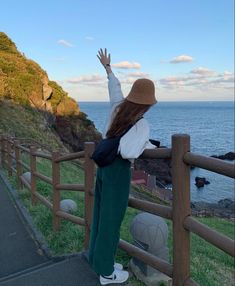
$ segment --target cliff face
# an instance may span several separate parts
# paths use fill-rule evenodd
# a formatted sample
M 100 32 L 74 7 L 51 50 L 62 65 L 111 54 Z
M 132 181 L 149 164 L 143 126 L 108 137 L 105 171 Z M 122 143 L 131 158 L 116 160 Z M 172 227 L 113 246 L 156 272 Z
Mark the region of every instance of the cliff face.
M 0 32 L 0 96 L 13 99 L 15 102 L 32 106 L 33 107 L 45 110 L 61 115 L 70 115 L 79 114 L 79 109 L 75 100 L 69 97 L 67 93 L 55 82 L 49 80 L 46 72 L 35 62 L 26 58 L 25 56 L 18 51 L 15 44 L 4 33 Z
M 87 119 L 86 115 L 80 112 L 77 102 L 73 99 L 55 82 L 49 80 L 46 72 L 35 62 L 26 58 L 25 56 L 18 51 L 16 46 L 12 40 L 4 33 L 0 31 L 0 100 L 10 100 L 12 103 L 34 109 L 42 113 L 49 126 L 55 131 L 58 131 L 58 134 L 71 150 L 82 150 L 84 142 L 89 140 L 97 142 L 100 138 L 100 135 L 91 121 Z

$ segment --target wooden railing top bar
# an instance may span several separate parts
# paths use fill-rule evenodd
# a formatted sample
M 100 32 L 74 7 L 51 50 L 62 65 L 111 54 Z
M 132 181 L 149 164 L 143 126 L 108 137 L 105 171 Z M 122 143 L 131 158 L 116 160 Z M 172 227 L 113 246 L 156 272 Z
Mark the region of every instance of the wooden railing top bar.
M 32 155 L 35 156 L 42 158 L 43 158 L 47 159 L 52 160 L 52 155 L 44 152 L 38 151 L 34 152 L 32 152 Z
M 235 245 L 234 240 L 233 240 L 226 236 L 222 234 L 221 234 L 205 225 L 205 224 L 201 223 L 190 216 L 186 217 L 183 224 L 186 229 L 198 235 L 207 241 L 216 246 L 230 255 L 234 257 L 235 257 Z
M 85 156 L 85 152 L 84 151 L 80 151 L 80 152 L 73 153 L 60 156 L 59 158 L 55 160 L 56 163 L 66 161 L 68 161 L 84 157 Z
M 183 161 L 187 164 L 202 168 L 219 174 L 227 176 L 233 178 L 235 178 L 235 165 L 231 163 L 223 161 L 220 159 L 209 157 L 203 155 L 199 155 L 191 152 L 187 152 L 184 156 Z
M 165 206 L 147 201 L 145 201 L 131 197 L 130 196 L 128 203 L 129 206 L 137 209 L 151 213 L 157 215 L 161 216 L 167 219 L 171 219 L 172 221 L 172 208 L 167 206 Z
M 140 157 L 142 159 L 148 158 L 151 159 L 159 159 L 159 158 L 163 159 L 167 158 L 171 158 L 171 149 L 169 148 L 158 148 L 156 149 L 146 149 Z

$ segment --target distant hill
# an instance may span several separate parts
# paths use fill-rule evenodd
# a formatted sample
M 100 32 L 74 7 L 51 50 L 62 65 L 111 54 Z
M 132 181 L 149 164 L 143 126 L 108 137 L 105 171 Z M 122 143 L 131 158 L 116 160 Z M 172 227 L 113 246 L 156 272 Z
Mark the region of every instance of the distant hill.
M 86 141 L 99 141 L 100 135 L 96 129 L 92 121 L 88 120 L 86 114 L 80 111 L 77 102 L 73 99 L 54 81 L 50 81 L 46 72 L 34 61 L 26 58 L 23 54 L 18 51 L 14 42 L 4 33 L 0 31 L 0 133 L 6 133 L 10 135 L 15 135 L 20 136 L 24 133 L 24 137 L 30 137 L 35 138 L 40 135 L 38 133 L 42 125 L 45 132 L 55 132 L 54 136 L 58 136 L 71 150 L 75 151 L 83 149 L 83 143 Z M 10 112 L 7 113 L 1 109 L 6 109 Z M 15 117 L 18 113 L 18 119 Z M 40 138 L 45 140 L 44 136 Z

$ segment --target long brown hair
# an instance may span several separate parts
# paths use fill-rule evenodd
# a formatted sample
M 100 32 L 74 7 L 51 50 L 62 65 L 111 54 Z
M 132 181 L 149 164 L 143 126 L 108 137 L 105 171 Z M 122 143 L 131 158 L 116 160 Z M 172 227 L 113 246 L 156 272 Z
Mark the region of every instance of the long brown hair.
M 130 125 L 135 123 L 150 107 L 150 105 L 138 104 L 129 101 L 125 99 L 124 100 L 124 101 L 117 106 L 115 110 L 116 114 L 113 120 L 109 129 L 106 134 L 107 138 L 118 136 L 122 134 L 129 126 Z

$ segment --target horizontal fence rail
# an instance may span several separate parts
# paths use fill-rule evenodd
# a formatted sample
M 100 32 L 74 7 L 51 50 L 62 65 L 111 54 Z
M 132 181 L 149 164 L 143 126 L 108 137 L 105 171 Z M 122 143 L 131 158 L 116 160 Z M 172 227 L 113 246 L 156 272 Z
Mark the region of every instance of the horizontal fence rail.
M 18 164 L 19 164 L 25 168 L 26 170 L 30 171 L 31 170 L 30 166 L 29 166 L 22 161 L 20 160 L 18 160 Z
M 30 190 L 31 190 L 31 184 L 22 176 L 20 176 L 20 179 L 23 184 Z
M 59 162 L 68 161 L 84 157 L 85 154 L 84 151 L 81 151 L 79 152 L 68 154 L 61 156 L 55 160 L 55 162 Z
M 51 210 L 53 209 L 53 204 L 43 196 L 37 192 L 34 193 L 34 194 L 45 206 Z
M 146 158 L 153 159 L 166 159 L 166 158 L 170 159 L 171 157 L 171 149 L 167 148 L 159 148 L 157 149 L 149 149 L 145 150 L 141 156 L 139 157 L 141 158 L 148 159 Z
M 157 269 L 170 277 L 174 276 L 173 275 L 173 266 L 164 260 L 160 259 L 153 255 L 131 244 L 121 239 L 120 238 L 119 246 L 122 250 L 126 251 L 129 255 L 137 258 L 156 269 Z
M 167 219 L 172 219 L 172 208 L 167 206 L 165 206 L 158 204 L 130 197 L 128 203 L 129 206 L 133 208 L 141 210 L 147 212 L 157 215 L 161 216 Z
M 184 221 L 184 227 L 188 230 L 196 234 L 210 243 L 232 256 L 235 256 L 235 244 L 233 240 L 222 234 L 221 234 L 205 225 L 206 224 L 201 223 L 193 218 L 189 216 Z
M 33 152 L 32 155 L 40 158 L 44 158 L 50 160 L 52 159 L 52 155 L 51 154 L 43 153 L 45 152 L 35 151 L 37 152 Z
M 200 155 L 189 152 L 187 152 L 184 156 L 183 161 L 187 164 L 202 168 L 219 174 L 227 176 L 233 178 L 235 178 L 235 165 L 231 163 L 222 161 L 223 160 L 211 157 L 209 157 Z
M 30 149 L 25 147 L 21 145 L 19 145 L 18 148 L 23 151 L 27 153 L 30 153 Z
M 83 185 L 77 184 L 58 184 L 57 186 L 56 184 L 56 189 L 59 190 L 66 190 L 75 191 L 79 191 L 83 192 L 85 191 L 85 187 Z
M 69 214 L 65 212 L 61 211 L 57 211 L 56 215 L 60 217 L 68 220 L 76 224 L 80 225 L 85 226 L 85 219 L 75 216 L 71 214 Z
M 38 172 L 34 172 L 33 175 L 37 177 L 38 178 L 39 178 L 45 182 L 51 185 L 52 185 L 52 179 L 49 177 L 42 174 Z
M 92 218 L 92 214 L 94 195 L 94 187 L 95 165 L 91 158 L 95 145 L 91 142 L 86 143 L 84 151 L 66 154 L 61 154 L 59 151 L 50 153 L 37 150 L 36 146 L 42 146 L 42 144 L 36 142 L 28 148 L 22 145 L 29 141 L 31 143 L 33 142 L 25 139 L 21 142 L 19 139 L 0 136 L 0 143 L 1 165 L 7 169 L 9 175 L 12 175 L 12 171 L 16 173 L 17 182 L 20 189 L 24 185 L 30 190 L 31 194 L 32 205 L 34 205 L 39 201 L 52 211 L 53 230 L 57 232 L 60 228 L 60 219 L 64 219 L 85 227 L 84 249 L 88 249 Z M 130 255 L 138 259 L 172 278 L 172 286 L 200 286 L 190 276 L 190 233 L 194 233 L 231 256 L 235 256 L 235 244 L 233 240 L 226 236 L 210 228 L 194 219 L 191 214 L 190 201 L 190 166 L 195 166 L 226 176 L 233 178 L 235 177 L 235 172 L 234 164 L 222 161 L 218 159 L 200 155 L 190 152 L 190 136 L 183 134 L 177 134 L 172 136 L 172 148 L 165 148 L 149 149 L 144 151 L 140 158 L 147 159 L 171 159 L 172 167 L 172 173 L 173 195 L 172 206 L 167 206 L 135 198 L 130 196 L 128 202 L 128 206 L 139 210 L 163 217 L 172 221 L 173 225 L 173 265 L 121 239 L 120 238 L 119 247 Z M 77 191 L 84 192 L 85 205 L 84 214 L 84 218 L 65 212 L 60 209 L 60 191 Z M 76 160 L 84 157 L 84 162 L 76 165 L 83 169 L 85 174 L 85 185 L 61 183 L 60 174 L 60 162 Z M 37 191 L 36 181 L 38 179 L 42 180 L 52 186 L 52 203 Z M 42 158 L 50 160 L 52 165 L 52 177 L 41 174 L 37 169 L 37 158 Z M 21 155 L 22 150 L 30 155 L 30 165 L 28 165 L 22 160 Z M 29 182 L 23 175 L 23 168 L 31 173 L 31 179 Z

